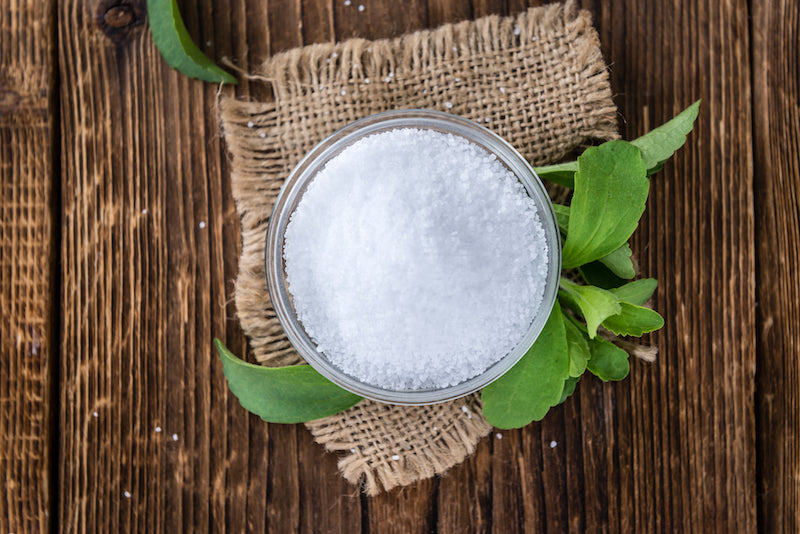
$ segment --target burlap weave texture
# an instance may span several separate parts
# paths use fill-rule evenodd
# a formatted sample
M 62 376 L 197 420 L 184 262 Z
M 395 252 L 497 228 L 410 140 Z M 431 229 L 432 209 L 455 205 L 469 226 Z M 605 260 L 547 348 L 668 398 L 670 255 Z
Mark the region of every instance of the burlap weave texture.
M 358 39 L 299 48 L 271 57 L 252 76 L 271 87 L 275 98 L 268 102 L 247 102 L 224 97 L 220 104 L 223 132 L 232 157 L 232 187 L 242 224 L 242 248 L 235 294 L 238 316 L 258 361 L 270 367 L 302 363 L 283 332 L 269 300 L 264 263 L 266 230 L 272 207 L 287 174 L 312 147 L 340 127 L 360 118 L 389 109 L 424 108 L 450 112 L 476 121 L 504 137 L 534 165 L 556 161 L 592 140 L 616 138 L 616 113 L 597 37 L 588 14 L 570 3 L 533 9 L 511 18 L 489 17 L 418 32 L 393 40 L 369 41 Z M 344 413 L 306 424 L 318 443 L 341 454 L 339 466 L 347 481 L 363 484 L 364 491 L 373 494 L 441 473 L 463 460 L 492 428 L 482 416 L 478 395 L 427 407 L 388 406 L 366 400 Z

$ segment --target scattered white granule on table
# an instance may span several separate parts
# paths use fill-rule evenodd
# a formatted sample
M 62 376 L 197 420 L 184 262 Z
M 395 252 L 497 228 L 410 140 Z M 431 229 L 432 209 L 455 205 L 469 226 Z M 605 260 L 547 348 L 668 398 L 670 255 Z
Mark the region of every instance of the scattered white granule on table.
M 555 441 L 551 441 L 550 444 L 550 448 L 555 448 L 557 446 L 557 442 Z

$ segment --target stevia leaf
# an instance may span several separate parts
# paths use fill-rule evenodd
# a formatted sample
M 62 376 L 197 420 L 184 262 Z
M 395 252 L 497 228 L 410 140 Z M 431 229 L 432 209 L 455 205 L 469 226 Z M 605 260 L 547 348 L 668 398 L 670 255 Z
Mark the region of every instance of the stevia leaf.
M 553 182 L 560 185 L 570 188 L 574 188 L 574 175 L 578 168 L 577 161 L 571 161 L 569 162 L 533 168 L 539 177 Z
M 622 310 L 618 299 L 613 293 L 597 287 L 580 285 L 562 277 L 560 282 L 559 297 L 566 305 L 585 318 L 589 338 L 595 338 L 599 325 L 610 316 L 619 314 Z
M 692 130 L 699 111 L 700 99 L 678 115 L 663 125 L 630 142 L 640 149 L 647 169 L 647 175 L 652 175 L 662 170 L 664 162 L 670 157 L 685 143 L 687 134 Z M 574 188 L 574 176 L 578 169 L 578 161 L 571 161 L 562 163 L 533 168 L 539 177 L 569 188 Z
M 220 340 L 215 338 L 214 342 L 223 363 L 223 369 L 230 389 L 244 408 L 271 423 L 299 423 L 322 418 L 335 414 L 351 407 L 362 399 L 329 381 L 309 365 L 301 365 L 278 368 L 272 368 L 251 364 L 241 360 L 228 350 Z
M 230 74 L 213 63 L 209 58 L 205 56 L 192 40 L 182 20 L 176 0 L 147 0 L 147 6 L 149 23 L 154 42 L 168 64 L 189 77 L 196 78 L 209 82 L 237 84 L 237 80 Z
M 608 268 L 614 275 L 626 280 L 635 277 L 635 271 L 632 260 L 632 252 L 629 245 L 626 243 L 619 248 L 607 255 L 597 260 Z M 568 234 L 570 214 L 570 207 L 558 204 L 552 204 L 560 232 L 565 235 Z
M 623 279 L 632 279 L 636 275 L 633 263 L 631 258 L 632 252 L 630 245 L 626 243 L 609 254 L 597 260 L 608 268 L 613 273 Z
M 569 225 L 569 221 L 570 207 L 559 204 L 553 204 L 554 213 L 556 214 L 557 224 L 561 233 L 565 235 L 567 234 Z
M 586 336 L 572 321 L 564 320 L 569 359 L 569 375 L 573 378 L 578 377 L 586 370 L 586 366 L 590 356 L 590 350 Z
M 558 404 L 562 404 L 566 399 L 574 393 L 576 386 L 580 379 L 580 377 L 570 377 L 565 381 L 561 397 Z
M 541 420 L 550 408 L 559 402 L 569 373 L 569 359 L 564 322 L 560 306 L 555 305 L 541 333 L 531 348 L 515 366 L 497 380 L 484 388 L 482 392 L 483 412 L 488 422 L 498 428 L 506 429 L 523 427 L 534 420 Z
M 699 112 L 700 100 L 698 100 L 672 119 L 661 126 L 630 142 L 640 149 L 649 174 L 657 172 L 664 161 L 668 159 L 685 143 L 687 134 L 692 130 Z
M 625 302 L 620 302 L 621 309 L 620 313 L 607 318 L 601 323 L 605 328 L 618 335 L 639 337 L 645 333 L 654 331 L 659 329 L 664 325 L 664 321 L 660 314 L 652 309 Z
M 664 164 L 666 162 L 661 162 L 652 168 L 649 168 L 647 172 L 648 176 L 650 176 L 659 172 L 663 170 Z
M 620 301 L 626 302 L 638 305 L 642 305 L 650 298 L 657 287 L 657 280 L 652 278 L 647 278 L 630 282 L 619 287 L 608 290 L 618 297 Z
M 569 230 L 563 248 L 562 264 L 564 268 L 578 267 L 607 255 L 624 245 L 635 229 L 644 210 L 649 188 L 649 181 L 646 174 L 646 168 L 639 149 L 631 144 L 623 141 L 609 141 L 599 146 L 587 149 L 578 159 L 578 171 L 575 175 L 575 189 L 570 209 Z
M 596 338 L 589 341 L 591 357 L 587 365 L 589 371 L 604 381 L 615 380 L 623 380 L 629 373 L 629 356 L 627 352 L 608 341 L 601 338 Z
M 587 284 L 599 287 L 603 289 L 610 289 L 622 286 L 628 281 L 619 277 L 599 261 L 594 261 L 580 267 L 578 269 Z

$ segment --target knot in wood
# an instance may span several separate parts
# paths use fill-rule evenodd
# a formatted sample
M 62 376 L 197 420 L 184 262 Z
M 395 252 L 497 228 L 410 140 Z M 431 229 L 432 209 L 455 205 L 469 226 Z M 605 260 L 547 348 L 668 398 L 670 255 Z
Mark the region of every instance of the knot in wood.
M 17 92 L 8 87 L 0 86 L 0 114 L 5 114 L 16 110 L 19 106 L 22 99 L 21 95 Z
M 144 2 L 135 0 L 101 0 L 98 5 L 95 17 L 96 23 L 105 34 L 115 42 L 119 44 L 124 41 L 134 28 L 143 24 L 144 18 Z
M 111 8 L 106 11 L 103 18 L 105 24 L 110 27 L 118 29 L 132 24 L 136 19 L 135 14 L 132 7 L 128 5 L 119 5 Z

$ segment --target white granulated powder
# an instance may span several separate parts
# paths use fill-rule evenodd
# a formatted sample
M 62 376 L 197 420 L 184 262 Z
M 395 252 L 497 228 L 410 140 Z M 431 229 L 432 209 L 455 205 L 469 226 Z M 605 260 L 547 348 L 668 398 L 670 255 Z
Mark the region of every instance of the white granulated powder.
M 496 157 L 461 137 L 429 130 L 398 129 L 361 138 L 332 159 L 313 179 L 291 217 L 285 233 L 284 256 L 287 279 L 299 322 L 331 363 L 359 381 L 386 389 L 411 390 L 448 387 L 478 375 L 518 345 L 539 309 L 545 287 L 548 253 L 544 231 L 534 202 L 516 178 Z

